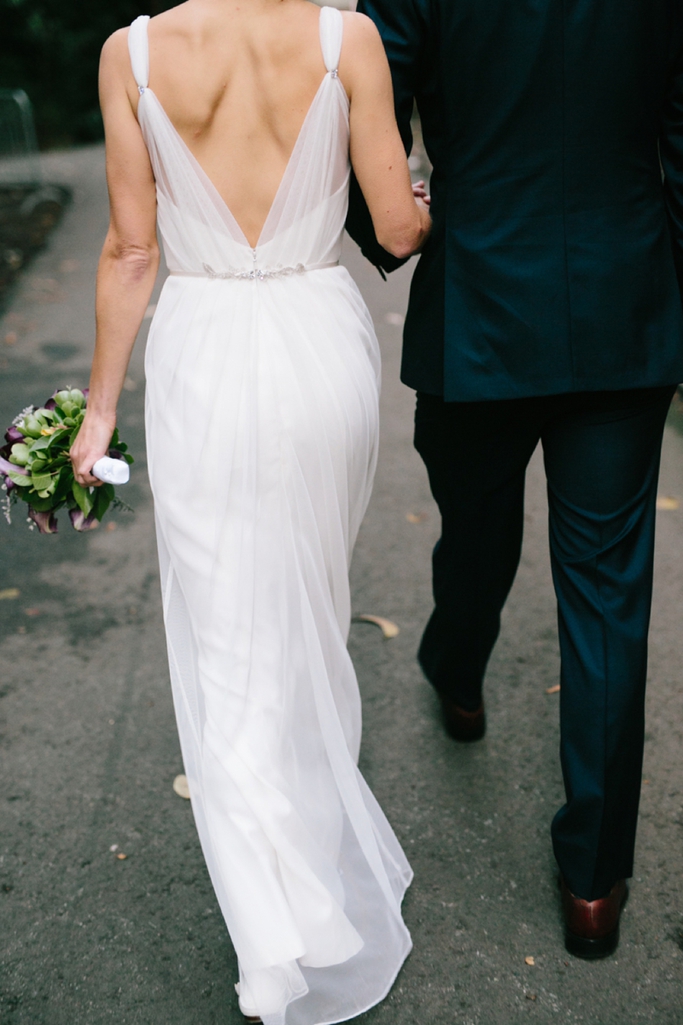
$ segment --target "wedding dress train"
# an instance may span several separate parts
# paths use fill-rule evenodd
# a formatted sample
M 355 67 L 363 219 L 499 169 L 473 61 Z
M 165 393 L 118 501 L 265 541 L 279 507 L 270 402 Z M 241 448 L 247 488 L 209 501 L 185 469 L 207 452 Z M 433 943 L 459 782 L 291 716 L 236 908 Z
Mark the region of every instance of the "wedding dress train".
M 412 872 L 394 834 L 357 767 L 362 722 L 358 686 L 346 646 L 350 617 L 348 570 L 352 549 L 370 494 L 377 453 L 379 357 L 373 326 L 356 286 L 339 261 L 349 182 L 349 104 L 337 72 L 344 22 L 338 10 L 320 10 L 320 42 L 327 72 L 310 107 L 257 245 L 252 249 L 222 198 L 185 145 L 149 87 L 148 18 L 137 18 L 128 33 L 131 62 L 140 93 L 138 116 L 157 181 L 159 227 L 169 271 L 151 327 L 146 354 L 146 420 L 149 470 L 154 496 L 170 669 L 183 757 L 203 853 L 240 963 L 240 1006 L 269 1025 L 320 1025 L 352 1018 L 385 997 L 412 945 L 399 908 Z

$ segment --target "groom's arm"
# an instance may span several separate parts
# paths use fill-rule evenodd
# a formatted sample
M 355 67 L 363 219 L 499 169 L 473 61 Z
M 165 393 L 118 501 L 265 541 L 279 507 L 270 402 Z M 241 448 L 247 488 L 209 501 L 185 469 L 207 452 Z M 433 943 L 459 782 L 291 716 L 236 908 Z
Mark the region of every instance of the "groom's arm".
M 683 51 L 681 51 L 671 79 L 669 99 L 665 109 L 660 144 L 661 161 L 664 172 L 664 192 L 673 242 L 674 258 L 680 287 L 683 297 Z
M 412 146 L 411 120 L 415 95 L 419 85 L 419 75 L 427 29 L 427 0 L 359 0 L 357 10 L 371 18 L 379 30 L 387 55 L 391 70 L 398 127 L 408 155 Z M 357 242 L 366 258 L 381 270 L 394 271 L 406 261 L 392 256 L 377 241 L 369 211 L 356 177 L 352 173 L 346 228 L 353 239 Z

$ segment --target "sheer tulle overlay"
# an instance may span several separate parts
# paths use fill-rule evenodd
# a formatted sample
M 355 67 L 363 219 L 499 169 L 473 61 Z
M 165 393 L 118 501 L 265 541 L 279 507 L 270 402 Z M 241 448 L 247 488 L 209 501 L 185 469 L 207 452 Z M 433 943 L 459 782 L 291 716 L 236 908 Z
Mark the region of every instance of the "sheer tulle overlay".
M 350 1018 L 384 998 L 412 946 L 399 907 L 412 873 L 396 838 L 356 766 L 362 725 L 358 685 L 346 647 L 350 618 L 348 570 L 352 548 L 369 498 L 377 454 L 379 355 L 372 323 L 355 284 L 338 262 L 348 194 L 348 98 L 336 74 L 344 24 L 338 10 L 322 8 L 320 26 L 326 73 L 305 121 L 256 249 L 251 249 L 230 211 L 172 125 L 148 84 L 147 17 L 135 20 L 128 35 L 132 64 L 140 92 L 138 116 L 157 180 L 159 226 L 169 271 L 151 327 L 146 357 L 148 459 L 155 504 L 170 670 L 182 749 L 200 841 L 240 965 L 240 1006 L 269 1025 L 320 1025 Z

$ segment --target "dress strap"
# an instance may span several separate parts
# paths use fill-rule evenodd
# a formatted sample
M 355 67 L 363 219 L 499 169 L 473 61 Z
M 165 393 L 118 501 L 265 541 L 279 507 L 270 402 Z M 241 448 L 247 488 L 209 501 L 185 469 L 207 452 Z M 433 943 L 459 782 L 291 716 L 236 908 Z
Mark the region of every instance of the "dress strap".
M 320 39 L 323 58 L 327 71 L 337 78 L 343 35 L 343 17 L 341 11 L 336 8 L 324 5 L 320 10 L 320 19 L 319 23 Z
M 148 28 L 149 16 L 143 15 L 135 19 L 130 26 L 128 37 L 128 45 L 132 69 L 140 93 L 142 94 L 148 86 L 149 80 L 149 59 Z

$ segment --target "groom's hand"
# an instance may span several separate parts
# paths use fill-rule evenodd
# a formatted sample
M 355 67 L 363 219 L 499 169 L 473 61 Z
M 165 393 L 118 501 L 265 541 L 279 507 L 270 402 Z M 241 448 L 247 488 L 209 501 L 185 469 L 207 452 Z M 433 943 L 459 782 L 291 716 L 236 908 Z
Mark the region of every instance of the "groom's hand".
M 412 188 L 413 194 L 418 202 L 418 206 L 422 205 L 427 209 L 429 209 L 431 202 L 431 198 L 427 193 L 425 189 L 425 184 L 424 180 L 413 183 Z

